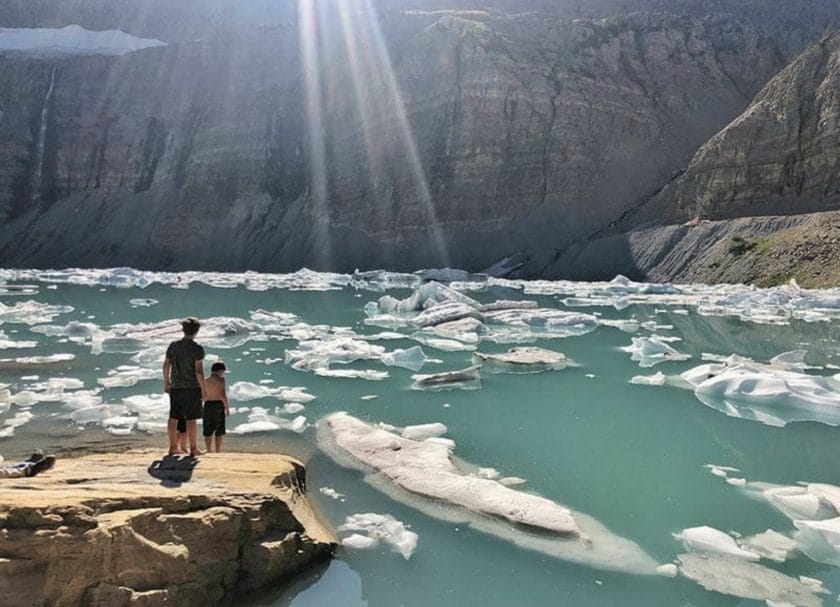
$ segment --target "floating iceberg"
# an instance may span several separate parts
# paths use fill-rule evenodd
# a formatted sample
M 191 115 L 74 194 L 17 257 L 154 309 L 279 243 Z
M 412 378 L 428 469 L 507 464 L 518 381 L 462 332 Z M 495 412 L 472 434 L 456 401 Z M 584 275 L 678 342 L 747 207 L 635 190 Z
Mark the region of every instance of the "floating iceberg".
M 398 349 L 391 352 L 387 352 L 382 355 L 381 359 L 384 364 L 388 366 L 395 366 L 405 368 L 414 371 L 419 371 L 429 359 L 426 356 L 422 349 L 417 345 L 406 350 Z
M 481 366 L 474 366 L 457 371 L 434 374 L 422 375 L 412 375 L 413 380 L 412 389 L 421 390 L 429 390 L 434 391 L 438 390 L 461 389 L 477 389 L 481 387 L 480 380 L 480 374 Z
M 561 370 L 567 367 L 568 361 L 564 354 L 555 351 L 537 347 L 515 347 L 502 354 L 487 354 L 476 352 L 473 356 L 474 363 L 482 365 L 484 370 L 490 372 L 533 373 L 548 370 Z
M 674 534 L 675 539 L 680 540 L 686 549 L 695 552 L 724 555 L 729 557 L 751 561 L 760 561 L 760 556 L 754 552 L 740 548 L 732 537 L 723 532 L 708 526 L 684 529 L 680 534 Z
M 497 481 L 466 473 L 457 466 L 452 456 L 452 444 L 436 438 L 417 441 L 342 413 L 335 413 L 318 421 L 318 445 L 341 463 L 367 472 L 366 481 L 439 519 L 460 522 L 466 521 L 479 530 L 508 539 L 519 545 L 564 559 L 606 569 L 653 575 L 658 564 L 634 543 L 614 535 L 593 519 L 570 510 L 544 497 L 514 490 Z
M 418 535 L 407 528 L 404 523 L 397 521 L 393 516 L 373 513 L 362 513 L 349 516 L 342 525 L 337 528 L 338 532 L 347 531 L 364 532 L 365 536 L 354 534 L 342 541 L 343 546 L 359 549 L 365 549 L 375 547 L 381 541 L 387 543 L 393 551 L 402 555 L 407 561 L 414 554 L 418 541 Z
M 779 356 L 774 364 L 764 364 L 740 357 L 734 356 L 719 363 L 712 363 L 698 366 L 682 374 L 682 379 L 693 388 L 698 399 L 706 405 L 719 410 L 732 417 L 757 421 L 771 426 L 782 427 L 791 422 L 800 421 L 814 421 L 834 426 L 840 425 L 840 381 L 835 378 L 825 377 L 788 370 L 790 358 L 783 366 L 779 366 Z
M 248 421 L 238 425 L 230 432 L 234 434 L 247 434 L 261 432 L 269 432 L 277 430 L 289 430 L 296 433 L 301 433 L 307 428 L 307 418 L 302 415 L 290 420 L 269 414 L 265 408 L 259 407 L 252 407 L 248 413 Z
M 660 338 L 655 336 L 651 337 L 632 338 L 632 345 L 620 349 L 631 354 L 631 359 L 639 363 L 639 367 L 648 368 L 666 361 L 683 361 L 689 359 L 689 355 L 682 354 L 667 344 Z
M 822 600 L 816 593 L 812 585 L 759 564 L 728 556 L 697 553 L 678 555 L 680 573 L 708 590 L 737 597 L 762 601 L 773 601 L 779 604 L 801 607 L 822 607 Z
M 640 385 L 663 386 L 666 382 L 666 377 L 662 372 L 658 372 L 651 376 L 634 376 L 629 382 L 633 384 Z

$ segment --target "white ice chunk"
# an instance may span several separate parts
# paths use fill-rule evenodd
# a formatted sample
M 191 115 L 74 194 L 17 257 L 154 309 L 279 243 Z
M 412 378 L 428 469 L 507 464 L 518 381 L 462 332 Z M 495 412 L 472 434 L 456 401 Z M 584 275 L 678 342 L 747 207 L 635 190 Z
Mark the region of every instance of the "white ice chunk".
M 686 360 L 691 357 L 679 352 L 657 337 L 643 337 L 639 338 L 632 338 L 632 345 L 620 349 L 631 354 L 631 359 L 639 363 L 640 367 L 647 368 L 666 361 L 681 361 Z
M 759 555 L 754 552 L 740 548 L 732 537 L 723 532 L 708 526 L 697 527 L 684 529 L 680 534 L 675 534 L 674 538 L 682 542 L 685 549 L 690 551 L 725 555 L 731 557 L 751 561 L 756 561 L 760 559 Z
M 525 346 L 527 347 L 515 347 L 502 354 L 487 354 L 476 352 L 473 356 L 474 363 L 483 365 L 484 370 L 491 372 L 533 373 L 548 370 L 558 370 L 565 369 L 568 364 L 566 356 L 559 352 L 543 348 Z
M 363 541 L 364 536 L 355 534 L 341 542 L 355 548 L 367 548 L 375 546 L 379 541 L 384 541 L 396 552 L 402 555 L 406 560 L 410 559 L 416 548 L 418 540 L 417 534 L 408 530 L 404 523 L 400 522 L 390 515 L 384 515 L 373 513 L 362 513 L 349 516 L 342 525 L 338 527 L 337 531 L 356 531 L 366 533 L 370 542 Z M 354 538 L 350 544 L 346 543 L 350 538 Z
M 341 544 L 345 547 L 360 550 L 365 550 L 377 546 L 379 542 L 378 538 L 363 535 L 355 533 L 341 540 Z
M 337 491 L 333 488 L 329 487 L 320 487 L 319 492 L 335 500 L 339 500 L 345 497 L 345 496 Z
M 421 347 L 414 346 L 405 350 L 401 349 L 397 349 L 392 352 L 387 352 L 382 355 L 382 362 L 388 366 L 395 366 L 408 369 L 414 371 L 419 371 L 428 360 Z
M 406 426 L 401 433 L 403 437 L 414 440 L 424 440 L 428 438 L 437 437 L 441 436 L 447 432 L 447 427 L 441 423 L 428 423 L 430 424 L 425 424 L 410 426 Z
M 740 543 L 743 547 L 758 554 L 762 557 L 780 563 L 785 562 L 797 549 L 797 544 L 795 540 L 785 535 L 769 529 L 767 531 L 741 539 Z
M 630 381 L 630 383 L 639 385 L 662 386 L 666 383 L 666 376 L 661 372 L 657 372 L 656 374 L 649 376 L 634 376 Z

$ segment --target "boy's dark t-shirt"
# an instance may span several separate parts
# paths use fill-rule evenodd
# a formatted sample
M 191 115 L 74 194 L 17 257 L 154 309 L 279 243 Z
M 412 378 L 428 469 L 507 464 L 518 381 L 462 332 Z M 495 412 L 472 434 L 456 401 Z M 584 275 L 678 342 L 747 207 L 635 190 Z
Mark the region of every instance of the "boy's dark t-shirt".
M 191 339 L 181 339 L 170 344 L 166 353 L 166 358 L 171 362 L 171 383 L 173 389 L 180 389 L 199 388 L 195 367 L 195 363 L 204 359 L 205 353 L 203 347 Z

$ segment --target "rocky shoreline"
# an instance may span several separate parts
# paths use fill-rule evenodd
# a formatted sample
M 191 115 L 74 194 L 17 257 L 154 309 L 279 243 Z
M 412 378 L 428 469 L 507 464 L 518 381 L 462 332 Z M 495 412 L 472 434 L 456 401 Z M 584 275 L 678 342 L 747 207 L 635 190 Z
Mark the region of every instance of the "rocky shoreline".
M 143 606 L 170 604 L 181 606 L 225 604 L 279 582 L 317 562 L 330 557 L 337 543 L 332 531 L 318 519 L 305 494 L 305 469 L 300 462 L 282 455 L 233 453 L 205 456 L 199 460 L 162 458 L 155 451 L 130 451 L 117 454 L 98 454 L 59 460 L 54 470 L 33 478 L 4 481 L 0 498 L 0 586 L 7 590 L 2 603 L 8 607 L 39 605 L 66 606 L 80 605 Z

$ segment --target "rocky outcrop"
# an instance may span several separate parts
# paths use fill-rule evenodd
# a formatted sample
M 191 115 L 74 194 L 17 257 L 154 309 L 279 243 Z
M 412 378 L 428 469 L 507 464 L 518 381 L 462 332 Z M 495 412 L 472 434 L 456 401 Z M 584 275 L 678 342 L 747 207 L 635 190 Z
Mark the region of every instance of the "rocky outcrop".
M 568 249 L 547 272 L 579 279 L 595 276 L 606 279 L 621 274 L 640 280 L 664 282 L 740 283 L 773 286 L 795 280 L 801 287 L 812 288 L 836 287 L 840 282 L 840 212 L 831 212 L 777 216 L 757 216 L 715 221 L 705 220 L 683 224 L 649 227 L 594 240 L 580 246 Z
M 4 591 L 2 605 L 10 607 L 38 605 L 145 606 L 168 604 L 181 606 L 221 604 L 287 578 L 316 561 L 328 557 L 336 544 L 333 535 L 317 519 L 306 498 L 303 466 L 293 460 L 278 455 L 230 454 L 203 457 L 193 471 L 188 466 L 156 461 L 152 452 L 129 452 L 59 460 L 54 470 L 31 479 L 5 480 L 0 495 L 0 582 Z
M 840 164 L 837 160 L 837 142 L 840 137 L 840 101 L 836 93 L 840 86 L 840 32 L 826 37 L 806 51 L 767 85 L 744 113 L 700 148 L 683 175 L 661 193 L 652 205 L 665 211 L 666 221 L 676 222 L 694 219 L 722 219 L 752 215 L 794 214 L 840 209 Z

